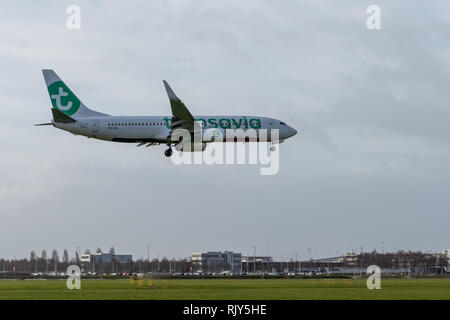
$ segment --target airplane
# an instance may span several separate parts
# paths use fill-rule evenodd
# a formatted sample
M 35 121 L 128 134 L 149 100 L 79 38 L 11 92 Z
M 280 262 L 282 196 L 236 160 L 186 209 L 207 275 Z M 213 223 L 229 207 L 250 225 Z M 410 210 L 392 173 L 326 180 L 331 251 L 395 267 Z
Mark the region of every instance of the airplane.
M 137 146 L 147 146 L 166 144 L 168 148 L 165 152 L 166 157 L 172 156 L 172 145 L 177 150 L 182 152 L 197 151 L 204 151 L 207 143 L 214 142 L 215 138 L 219 136 L 225 137 L 225 129 L 255 129 L 257 136 L 257 141 L 259 141 L 261 129 L 267 129 L 267 141 L 272 143 L 271 151 L 275 150 L 273 144 L 279 143 L 297 134 L 296 130 L 284 122 L 274 118 L 251 116 L 193 116 L 184 104 L 175 94 L 167 82 L 163 81 L 171 106 L 172 116 L 115 116 L 88 109 L 52 69 L 43 69 L 42 71 L 52 104 L 53 118 L 50 123 L 41 123 L 34 126 L 52 125 L 56 128 L 70 132 L 74 134 L 107 141 L 127 143 L 137 143 Z M 188 148 L 178 136 L 175 140 L 174 133 L 176 129 L 184 129 L 192 133 L 200 130 L 202 134 L 201 150 Z M 279 129 L 279 135 L 277 140 L 270 135 L 270 129 Z M 254 141 L 245 137 L 242 142 Z M 223 143 L 228 141 L 224 138 Z M 240 141 L 235 138 L 234 141 Z

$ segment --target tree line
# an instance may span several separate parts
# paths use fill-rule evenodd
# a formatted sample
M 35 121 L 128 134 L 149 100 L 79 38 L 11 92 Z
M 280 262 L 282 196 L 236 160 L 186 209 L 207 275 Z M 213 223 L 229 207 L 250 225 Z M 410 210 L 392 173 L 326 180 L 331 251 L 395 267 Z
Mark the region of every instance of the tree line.
M 291 260 L 287 261 L 254 262 L 242 263 L 239 271 L 246 272 L 274 272 L 294 272 L 310 270 L 324 271 L 339 268 L 355 268 L 364 269 L 371 265 L 376 265 L 384 269 L 391 269 L 404 270 L 408 273 L 421 274 L 442 273 L 448 268 L 450 257 L 444 254 L 416 252 L 410 251 L 401 251 L 390 253 L 381 253 L 374 251 L 343 256 L 342 260 L 331 262 L 310 260 L 306 261 Z M 120 263 L 112 259 L 111 263 L 82 262 L 77 250 L 74 257 L 70 257 L 67 249 L 63 250 L 61 257 L 57 250 L 53 249 L 49 255 L 46 250 L 42 250 L 39 256 L 33 250 L 28 259 L 0 259 L 0 273 L 36 273 L 49 274 L 65 272 L 69 265 L 79 265 L 84 273 L 154 273 L 184 273 L 201 271 L 205 267 L 193 265 L 188 258 L 171 259 L 167 258 L 146 260 L 142 258 L 125 263 Z M 113 246 L 108 253 L 116 254 Z M 102 253 L 101 248 L 97 248 L 96 253 Z M 86 250 L 84 254 L 90 254 L 90 250 Z M 224 266 L 224 271 L 230 269 Z

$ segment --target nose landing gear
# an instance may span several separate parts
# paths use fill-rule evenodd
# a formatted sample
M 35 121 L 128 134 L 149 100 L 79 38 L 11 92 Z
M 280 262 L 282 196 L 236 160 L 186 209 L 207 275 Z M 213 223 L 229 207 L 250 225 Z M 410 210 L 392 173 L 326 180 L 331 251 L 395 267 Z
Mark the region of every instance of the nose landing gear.
M 165 151 L 164 153 L 166 157 L 171 157 L 173 153 L 172 149 L 169 147 L 169 149 L 165 150 Z

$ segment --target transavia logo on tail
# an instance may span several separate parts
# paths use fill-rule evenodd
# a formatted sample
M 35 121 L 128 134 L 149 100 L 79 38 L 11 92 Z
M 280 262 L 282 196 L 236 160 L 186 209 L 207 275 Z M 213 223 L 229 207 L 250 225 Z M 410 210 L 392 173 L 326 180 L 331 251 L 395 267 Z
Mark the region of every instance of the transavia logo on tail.
M 51 84 L 48 88 L 49 93 L 52 103 L 53 107 L 61 111 L 66 115 L 70 116 L 77 112 L 80 106 L 80 101 L 62 81 L 58 81 Z

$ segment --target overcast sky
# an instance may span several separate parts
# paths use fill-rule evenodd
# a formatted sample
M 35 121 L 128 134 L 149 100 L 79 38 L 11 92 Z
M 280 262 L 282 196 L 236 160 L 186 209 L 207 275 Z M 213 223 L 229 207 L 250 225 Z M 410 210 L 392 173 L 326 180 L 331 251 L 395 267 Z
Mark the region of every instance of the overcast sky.
M 0 257 L 28 257 L 31 250 L 68 249 L 72 257 L 75 250 L 116 247 L 116 252 L 146 257 L 149 244 L 151 256 L 186 257 L 193 252 L 208 250 L 231 250 L 248 254 L 257 246 L 257 254 L 289 259 L 297 251 L 302 258 L 321 257 L 356 250 L 437 250 L 450 249 L 450 88 L 450 3 L 446 1 L 270 1 L 252 0 L 202 1 L 2 1 L 0 7 L 0 107 L 2 111 L 0 131 Z M 166 79 L 194 115 L 252 114 L 280 118 L 302 132 L 280 146 L 280 172 L 275 176 L 259 176 L 259 166 L 176 166 L 163 155 L 164 147 L 137 148 L 134 144 L 119 144 L 86 139 L 54 128 L 31 126 L 51 119 L 50 102 L 41 72 L 43 68 L 53 68 L 88 107 L 113 115 L 170 115 L 170 106 L 161 80 Z M 381 7 L 381 31 L 369 31 L 366 26 L 366 8 L 373 3 Z M 66 29 L 66 9 L 71 2 L 81 7 L 81 30 Z

